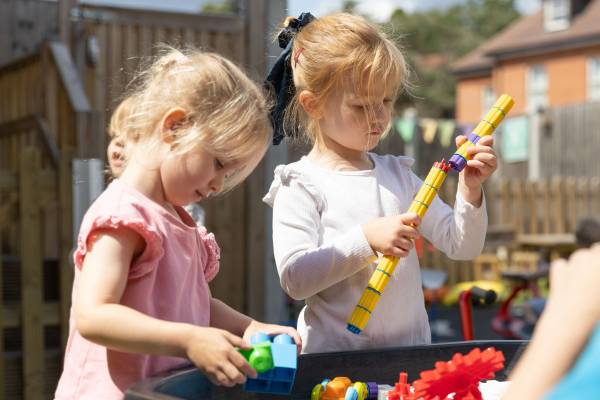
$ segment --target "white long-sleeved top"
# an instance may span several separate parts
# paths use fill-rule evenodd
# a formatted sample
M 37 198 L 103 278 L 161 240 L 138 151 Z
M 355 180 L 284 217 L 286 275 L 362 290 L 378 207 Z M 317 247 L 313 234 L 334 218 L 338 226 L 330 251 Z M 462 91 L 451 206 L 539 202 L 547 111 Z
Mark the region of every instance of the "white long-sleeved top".
M 422 182 L 410 169 L 413 163 L 412 158 L 368 153 L 375 166 L 372 170 L 352 171 L 338 171 L 322 168 L 304 157 L 300 161 L 276 167 L 274 180 L 263 201 L 273 207 L 273 236 L 275 260 L 283 289 L 294 299 L 306 299 L 306 304 L 299 316 L 298 329 L 303 341 L 303 353 L 350 350 L 395 346 L 427 344 L 431 341 L 429 325 L 424 303 L 418 257 L 413 249 L 407 257 L 400 260 L 366 327 L 358 336 L 346 330 L 347 320 L 361 296 L 376 265 L 377 257 L 368 243 L 362 229 L 362 224 L 379 217 L 397 215 L 407 211 Z M 421 234 L 452 259 L 470 259 L 479 254 L 483 247 L 487 225 L 485 199 L 479 208 L 472 206 L 457 193 L 454 211 L 437 197 L 433 201 L 419 228 Z

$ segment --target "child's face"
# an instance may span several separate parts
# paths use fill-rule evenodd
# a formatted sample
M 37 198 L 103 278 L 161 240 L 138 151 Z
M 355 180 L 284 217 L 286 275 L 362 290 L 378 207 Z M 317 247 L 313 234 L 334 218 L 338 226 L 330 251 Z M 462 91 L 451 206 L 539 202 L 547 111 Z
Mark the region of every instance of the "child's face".
M 170 152 L 161 164 L 160 169 L 161 179 L 166 200 L 172 204 L 179 206 L 183 206 L 191 203 L 200 201 L 213 194 L 220 192 L 223 188 L 224 180 L 227 174 L 232 172 L 236 166 L 231 164 L 225 165 L 217 158 L 207 151 L 198 148 L 183 154 L 178 154 Z
M 117 136 L 112 138 L 107 148 L 107 156 L 110 170 L 111 174 L 115 177 L 119 177 L 121 174 L 125 166 L 124 163 L 124 141 Z
M 319 121 L 320 133 L 325 136 L 333 146 L 340 146 L 344 149 L 359 152 L 369 151 L 377 145 L 390 122 L 393 102 L 392 93 L 386 93 L 385 82 L 381 84 L 381 89 L 377 89 L 370 98 L 358 94 L 349 84 L 333 92 L 324 104 L 323 116 Z

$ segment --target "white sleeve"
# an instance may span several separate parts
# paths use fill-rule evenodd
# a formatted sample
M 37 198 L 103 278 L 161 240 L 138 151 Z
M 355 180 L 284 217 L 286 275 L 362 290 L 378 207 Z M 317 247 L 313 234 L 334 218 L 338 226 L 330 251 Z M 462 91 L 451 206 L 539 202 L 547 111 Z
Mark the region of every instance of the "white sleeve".
M 421 224 L 420 231 L 434 246 L 442 251 L 450 258 L 456 260 L 466 260 L 473 259 L 482 252 L 484 244 L 488 221 L 485 196 L 480 207 L 476 207 L 464 200 L 457 190 L 455 205 L 453 210 L 436 195 Z M 416 193 L 422 182 L 416 175 L 412 174 Z
M 361 226 L 357 225 L 328 244 L 321 244 L 322 236 L 322 227 L 319 210 L 319 206 L 322 201 L 314 189 L 297 179 L 291 179 L 276 189 L 276 196 L 271 202 L 273 206 L 273 239 L 275 260 L 283 289 L 294 299 L 305 299 L 343 280 L 373 262 L 377 257 L 366 240 Z

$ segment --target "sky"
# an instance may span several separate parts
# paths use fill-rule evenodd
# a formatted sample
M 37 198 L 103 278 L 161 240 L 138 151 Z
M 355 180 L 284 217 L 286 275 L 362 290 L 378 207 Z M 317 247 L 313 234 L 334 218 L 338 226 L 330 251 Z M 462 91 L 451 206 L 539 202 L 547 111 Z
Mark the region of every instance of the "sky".
M 422 11 L 434 8 L 447 8 L 455 4 L 464 2 L 464 0 L 359 0 L 357 8 L 359 12 L 369 15 L 374 19 L 378 21 L 387 21 L 392 13 L 397 8 L 401 8 L 407 12 Z M 317 17 L 340 9 L 343 0 L 288 0 L 288 14 L 294 16 L 298 15 L 304 11 L 309 11 Z M 520 12 L 524 14 L 529 14 L 537 10 L 541 4 L 540 0 L 516 0 L 517 7 Z
M 434 8 L 446 8 L 458 3 L 464 2 L 466 0 L 358 0 L 358 11 L 369 16 L 378 21 L 387 21 L 394 10 L 399 7 L 409 12 L 428 10 Z M 161 10 L 167 9 L 171 11 L 193 13 L 201 9 L 203 4 L 210 2 L 218 2 L 218 0 L 95 0 L 80 0 L 81 3 L 110 5 L 123 7 L 146 8 Z M 342 0 L 287 0 L 288 8 L 286 15 L 298 16 L 302 11 L 309 11 L 317 17 L 340 9 L 343 2 Z M 517 7 L 521 13 L 528 14 L 534 12 L 540 7 L 541 0 L 516 0 Z

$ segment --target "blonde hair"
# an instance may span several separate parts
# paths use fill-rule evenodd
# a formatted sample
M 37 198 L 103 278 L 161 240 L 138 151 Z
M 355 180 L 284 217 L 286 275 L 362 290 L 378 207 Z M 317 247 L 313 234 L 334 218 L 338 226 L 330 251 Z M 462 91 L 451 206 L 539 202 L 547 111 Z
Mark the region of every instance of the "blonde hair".
M 131 111 L 133 103 L 133 99 L 131 97 L 127 97 L 122 100 L 113 112 L 111 116 L 107 131 L 109 137 L 114 138 L 120 136 L 122 131 L 125 129 L 127 119 Z
M 285 112 L 284 127 L 287 135 L 293 136 L 304 131 L 312 143 L 318 139 L 318 121 L 311 120 L 298 101 L 298 94 L 304 89 L 316 94 L 315 105 L 321 107 L 334 90 L 341 88 L 350 81 L 358 94 L 365 95 L 369 99 L 373 96 L 374 90 L 381 85 L 392 88 L 394 100 L 405 85 L 408 73 L 404 57 L 399 49 L 385 33 L 362 17 L 346 13 L 336 13 L 316 19 L 303 27 L 295 36 L 292 49 L 291 62 L 296 93 Z M 288 17 L 284 22 L 285 27 L 290 22 Z M 375 111 L 367 109 L 367 114 Z
M 253 170 L 266 152 L 272 136 L 272 128 L 268 114 L 269 106 L 262 90 L 233 63 L 218 54 L 191 49 L 180 50 L 165 46 L 149 68 L 139 74 L 131 84 L 135 88 L 129 92 L 130 111 L 121 130 L 129 150 L 141 142 L 156 143 L 160 140 L 160 121 L 171 108 L 180 107 L 186 111 L 185 123 L 176 128 L 173 147 L 180 155 L 200 146 L 224 163 L 242 163 L 240 169 L 234 174 L 226 178 L 223 191 L 227 191 L 243 181 Z

